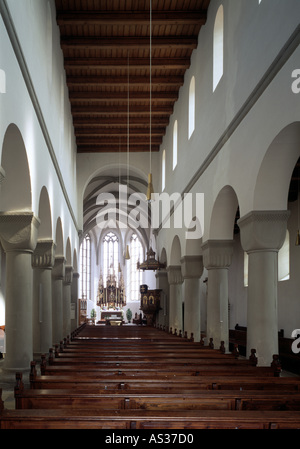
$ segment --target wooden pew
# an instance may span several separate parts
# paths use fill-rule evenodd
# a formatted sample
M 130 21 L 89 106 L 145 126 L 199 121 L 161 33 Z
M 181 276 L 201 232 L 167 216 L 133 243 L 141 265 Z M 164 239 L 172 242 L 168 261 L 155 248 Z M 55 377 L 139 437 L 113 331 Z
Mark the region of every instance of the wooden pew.
M 139 333 L 134 330 L 121 331 L 116 345 L 116 330 L 101 332 L 95 327 L 84 326 L 80 332 L 65 340 L 61 350 L 50 351 L 49 366 L 43 361 L 41 365 L 47 375 L 37 376 L 34 362 L 31 366 L 30 390 L 24 390 L 21 374 L 17 373 L 17 385 L 15 389 L 16 405 L 20 407 L 35 407 L 31 409 L 9 411 L 1 410 L 0 428 L 121 428 L 132 429 L 179 428 L 295 428 L 299 427 L 299 412 L 300 380 L 279 377 L 280 370 L 276 358 L 271 368 L 252 366 L 253 362 L 236 359 L 237 355 L 228 355 L 213 349 L 213 343 L 205 347 L 172 335 L 159 341 L 158 330 L 148 329 Z M 136 357 L 122 355 L 122 359 L 107 354 L 107 342 L 118 352 L 124 350 L 124 344 L 131 345 L 132 335 L 138 336 L 141 345 L 134 340 L 132 347 Z M 148 342 L 147 354 L 140 355 L 145 350 L 144 341 Z M 278 412 L 278 407 L 290 409 Z M 175 339 L 180 343 L 178 347 L 174 345 Z M 45 408 L 55 406 L 62 409 Z
M 284 333 L 282 329 L 278 333 L 278 338 L 279 356 L 283 369 L 289 371 L 298 375 L 300 375 L 300 352 L 296 354 L 292 352 L 292 344 L 294 340 L 291 338 L 284 337 Z M 229 329 L 229 337 L 230 349 L 233 349 L 234 344 L 238 345 L 239 350 L 243 356 L 246 352 L 247 328 L 237 325 L 236 324 L 235 329 Z
M 73 373 L 79 373 L 88 369 L 94 376 L 105 375 L 105 371 L 115 372 L 119 377 L 122 376 L 126 377 L 126 372 L 132 371 L 136 370 L 137 374 L 143 376 L 143 373 L 153 376 L 153 370 L 160 369 L 159 366 L 154 363 L 148 362 L 143 363 L 127 362 L 121 363 L 123 362 L 108 363 L 99 361 L 97 362 L 86 362 L 84 367 L 83 367 L 80 362 L 73 361 L 62 361 L 55 362 L 55 364 L 50 367 L 57 368 L 56 373 L 59 373 L 60 362 L 62 363 L 62 373 L 66 373 L 66 366 L 69 366 L 73 368 Z M 249 365 L 236 365 L 202 364 L 197 363 L 195 364 L 190 364 L 186 368 L 189 376 L 219 375 L 230 376 L 234 374 L 238 376 L 256 376 L 275 377 L 276 372 L 270 367 L 253 367 Z M 171 372 L 169 376 L 177 375 L 177 367 L 179 375 L 184 376 L 185 374 L 179 369 L 185 366 L 182 364 L 177 365 L 176 362 L 165 360 L 165 362 L 169 364 Z M 168 371 L 162 372 L 162 376 L 168 376 Z M 45 369 L 43 373 L 48 372 Z M 156 377 L 159 375 L 157 372 Z
M 278 375 L 277 370 L 270 367 L 257 367 L 245 364 L 235 365 L 230 364 L 226 365 L 210 363 L 211 364 L 202 364 L 198 362 L 186 362 L 186 366 L 182 361 L 178 361 L 171 359 L 164 359 L 164 363 L 168 366 L 171 371 L 176 372 L 177 367 L 185 367 L 189 370 L 193 369 L 195 376 L 214 375 L 232 376 L 232 374 L 243 376 L 264 376 L 273 377 Z M 124 370 L 130 368 L 134 370 L 138 370 L 141 374 L 144 372 L 150 372 L 147 370 L 156 368 L 159 370 L 161 365 L 160 365 L 153 360 L 144 360 L 143 362 L 129 361 L 124 362 L 120 361 L 112 362 L 108 362 L 101 360 L 94 361 L 87 358 L 83 360 L 75 359 L 70 359 L 60 358 L 62 359 L 57 359 L 49 366 L 57 367 L 62 366 L 62 372 L 65 372 L 65 366 L 69 366 L 73 367 L 74 375 L 82 369 L 86 372 L 86 366 L 93 375 L 104 373 L 103 369 L 110 370 L 114 370 L 120 376 L 127 377 Z M 46 368 L 41 370 L 42 373 L 46 373 Z M 84 364 L 85 368 L 81 368 Z
M 142 392 L 149 392 L 158 390 L 173 391 L 191 391 L 197 389 L 206 388 L 209 386 L 206 376 L 185 377 L 181 376 L 175 379 L 161 377 L 153 379 L 145 377 L 141 377 L 132 379 L 130 378 L 121 380 L 116 378 L 96 378 L 93 376 L 74 376 L 38 376 L 33 380 L 31 382 L 31 388 L 45 389 L 70 388 L 79 389 L 93 386 L 100 390 L 114 390 L 118 389 L 127 390 L 138 390 Z M 232 376 L 229 375 L 226 377 L 230 378 Z M 226 376 L 222 375 L 222 379 Z M 213 378 L 213 375 L 208 376 Z
M 175 379 L 165 378 L 135 378 L 119 379 L 116 375 L 116 378 L 98 378 L 93 375 L 78 375 L 40 376 L 30 377 L 30 385 L 32 389 L 56 389 L 61 388 L 68 389 L 72 388 L 74 389 L 93 388 L 99 391 L 116 390 L 134 390 L 147 393 L 162 391 L 175 392 L 184 392 L 205 389 L 228 389 L 243 390 L 247 389 L 256 390 L 273 390 L 282 389 L 295 391 L 299 391 L 300 387 L 300 378 L 292 378 L 257 376 L 238 376 L 222 375 L 218 376 L 216 373 L 213 375 L 197 376 L 179 376 Z M 21 377 L 21 372 L 16 374 Z
M 279 354 L 281 362 L 285 369 L 289 371 L 298 375 L 300 375 L 300 352 L 295 354 L 292 350 L 292 344 L 294 340 L 295 339 L 282 337 L 280 338 L 279 339 Z
M 47 366 L 43 364 L 41 367 L 41 375 L 69 375 L 75 373 L 78 375 L 85 375 L 90 374 L 96 377 L 113 376 L 133 377 L 137 377 L 142 375 L 148 377 L 156 377 L 159 369 L 160 376 L 167 376 L 171 377 L 182 376 L 197 376 L 203 374 L 202 366 L 207 366 L 207 364 L 191 366 L 178 365 L 162 368 L 157 364 L 150 365 L 145 370 L 145 365 L 138 367 L 136 366 L 128 367 L 128 365 L 110 367 L 92 367 L 88 365 L 49 365 Z M 229 366 L 234 369 L 236 365 L 230 364 Z M 218 362 L 215 366 L 220 366 Z
M 182 410 L 158 412 L 150 410 L 114 410 L 110 412 L 106 410 L 66 409 L 55 410 L 51 409 L 28 409 L 26 410 L 5 410 L 1 412 L 0 429 L 125 429 L 230 429 L 298 429 L 300 425 L 300 413 L 289 411 L 264 411 L 210 410 L 187 410 L 183 416 Z
M 215 390 L 202 390 L 191 393 L 161 393 L 157 394 L 133 393 L 121 390 L 116 394 L 101 394 L 91 390 L 80 390 L 64 389 L 50 390 L 24 389 L 19 383 L 14 390 L 16 409 L 61 409 L 70 408 L 111 410 L 118 409 L 136 409 L 161 411 L 172 410 L 293 410 L 300 411 L 300 391 L 266 391 L 262 392 L 257 390 L 229 390 L 225 391 Z

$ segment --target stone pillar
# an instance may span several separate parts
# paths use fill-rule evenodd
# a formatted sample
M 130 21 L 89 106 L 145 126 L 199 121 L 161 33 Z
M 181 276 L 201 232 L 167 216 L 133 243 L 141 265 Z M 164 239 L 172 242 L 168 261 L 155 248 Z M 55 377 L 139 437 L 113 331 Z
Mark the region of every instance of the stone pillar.
M 2 245 L 6 253 L 6 306 L 5 315 L 6 337 L 6 355 L 4 364 L 4 368 L 8 370 L 19 371 L 25 371 L 30 369 L 30 363 L 33 357 L 32 301 L 33 285 L 32 254 L 36 246 L 37 241 L 38 229 L 40 222 L 31 212 L 0 212 L 0 236 Z
M 183 332 L 182 302 L 181 286 L 183 282 L 183 279 L 181 271 L 181 265 L 177 266 L 170 266 L 167 268 L 169 287 L 170 300 L 169 301 L 169 329 L 171 326 L 173 334 L 176 328 L 178 335 L 180 330 Z
M 247 355 L 250 355 L 251 349 L 256 349 L 259 366 L 270 366 L 274 354 L 278 354 L 278 327 L 277 304 L 278 264 L 278 252 L 285 240 L 287 226 L 287 222 L 289 215 L 289 211 L 254 211 L 237 221 L 241 231 L 241 242 L 243 249 L 249 254 L 248 278 L 247 321 Z
M 65 264 L 66 260 L 63 256 L 55 257 L 54 266 L 52 272 L 52 318 L 53 340 L 53 344 L 59 344 L 64 337 L 63 330 L 63 282 L 65 275 Z
M 33 348 L 34 354 L 39 355 L 43 353 L 47 353 L 53 342 L 52 335 L 52 279 L 51 274 L 54 263 L 54 256 L 56 246 L 52 240 L 42 240 L 38 242 L 32 258 L 33 274 Z
M 65 276 L 63 284 L 63 333 L 64 337 L 67 337 L 71 332 L 71 286 L 73 274 L 73 267 L 69 266 L 65 266 Z
M 203 272 L 203 260 L 202 256 L 184 256 L 181 260 L 181 264 L 184 281 L 184 301 L 185 305 L 184 314 L 184 331 L 187 332 L 189 338 L 193 332 L 194 341 L 200 342 L 201 336 L 200 304 L 199 291 L 199 280 Z
M 75 330 L 78 326 L 79 325 L 78 312 L 78 285 L 79 273 L 75 272 L 73 274 L 71 288 L 71 332 Z
M 169 321 L 168 316 L 169 309 L 168 305 L 169 295 L 169 290 L 168 275 L 167 271 L 163 269 L 164 270 L 158 270 L 155 275 L 156 279 L 156 288 L 162 290 L 161 294 L 161 298 L 160 309 L 158 313 L 157 323 L 156 324 L 164 326 L 168 326 Z
M 224 342 L 226 352 L 229 348 L 228 310 L 228 269 L 232 261 L 233 247 L 233 241 L 229 240 L 209 240 L 202 245 L 204 265 L 208 271 L 208 284 L 207 307 L 207 338 L 213 338 L 215 348 L 219 348 L 222 340 Z

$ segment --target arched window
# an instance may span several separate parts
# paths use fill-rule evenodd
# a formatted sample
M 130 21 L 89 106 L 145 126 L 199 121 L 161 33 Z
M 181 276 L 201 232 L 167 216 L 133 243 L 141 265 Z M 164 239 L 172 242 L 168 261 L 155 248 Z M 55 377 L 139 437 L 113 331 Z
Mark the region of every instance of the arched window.
M 91 299 L 91 243 L 90 236 L 87 234 L 84 238 L 81 246 L 80 261 L 80 266 L 81 270 L 80 277 L 81 282 L 80 283 L 80 297 L 83 299 Z
M 174 124 L 173 131 L 173 170 L 174 170 L 177 164 L 178 143 L 178 126 L 177 119 Z
M 6 75 L 4 71 L 5 70 L 0 69 L 0 94 L 5 94 L 6 92 Z
M 113 269 L 115 274 L 118 280 L 119 256 L 119 241 L 117 236 L 113 232 L 109 232 L 104 236 L 103 241 L 103 275 L 104 287 L 106 287 L 106 280 L 110 269 Z
M 137 261 L 143 262 L 143 250 L 142 245 L 137 235 L 133 234 L 130 241 L 130 260 L 128 265 L 127 278 L 127 284 L 129 288 L 129 300 L 133 301 L 136 300 L 136 301 L 140 299 L 140 286 L 142 283 L 142 272 L 137 269 Z
M 213 42 L 213 90 L 214 92 L 219 82 L 223 75 L 224 55 L 224 17 L 223 6 L 221 5 L 218 10 L 215 21 L 214 29 Z
M 165 188 L 165 184 L 166 170 L 166 152 L 167 151 L 163 150 L 162 157 L 162 192 Z
M 195 77 L 193 76 L 190 82 L 189 91 L 189 118 L 188 123 L 189 127 L 188 132 L 188 138 L 190 138 L 195 129 Z

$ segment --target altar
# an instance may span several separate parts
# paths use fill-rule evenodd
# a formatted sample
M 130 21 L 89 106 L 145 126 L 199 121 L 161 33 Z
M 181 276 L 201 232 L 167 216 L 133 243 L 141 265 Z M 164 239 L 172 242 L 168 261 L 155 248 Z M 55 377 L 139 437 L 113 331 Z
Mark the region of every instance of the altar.
M 122 325 L 123 321 L 124 321 L 123 316 L 123 312 L 122 310 L 118 311 L 114 310 L 101 310 L 101 316 L 100 318 L 101 322 L 105 322 L 105 324 L 110 325 Z
M 115 273 L 114 268 L 111 264 L 109 272 L 106 278 L 104 280 L 101 272 L 98 284 L 97 300 L 97 304 L 100 308 L 100 324 L 115 325 L 119 325 L 123 324 L 124 320 L 124 314 L 122 308 L 126 305 L 126 301 L 124 281 L 121 270 L 119 274 L 119 278 Z

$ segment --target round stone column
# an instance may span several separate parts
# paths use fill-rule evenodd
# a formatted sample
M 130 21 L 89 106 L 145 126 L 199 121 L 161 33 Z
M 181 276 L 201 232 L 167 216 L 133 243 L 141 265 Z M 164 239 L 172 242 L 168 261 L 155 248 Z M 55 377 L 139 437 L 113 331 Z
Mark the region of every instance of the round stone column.
M 54 255 L 56 246 L 52 240 L 39 240 L 32 258 L 33 274 L 33 350 L 35 355 L 39 355 L 43 353 L 47 353 L 52 345 L 52 278 L 51 274 L 54 263 Z
M 64 337 L 66 337 L 71 334 L 71 286 L 73 274 L 73 267 L 69 266 L 65 266 L 65 276 L 63 284 L 63 331 Z
M 222 340 L 224 341 L 225 351 L 229 350 L 228 308 L 228 269 L 232 261 L 233 247 L 233 241 L 229 240 L 209 240 L 202 245 L 204 265 L 208 271 L 207 315 L 207 339 L 213 338 L 215 348 L 219 348 Z
M 53 340 L 53 344 L 58 344 L 62 341 L 64 337 L 63 328 L 63 283 L 65 275 L 65 264 L 66 260 L 63 256 L 55 257 L 54 266 L 52 272 L 52 318 Z
M 238 222 L 241 232 L 241 242 L 243 249 L 249 254 L 248 278 L 247 319 L 247 355 L 249 356 L 252 348 L 257 350 L 258 365 L 263 366 L 270 366 L 274 354 L 278 354 L 278 326 L 277 303 L 278 268 L 278 251 L 284 243 L 289 215 L 289 211 L 254 211 L 241 218 Z
M 6 253 L 6 291 L 5 314 L 6 338 L 6 355 L 4 363 L 5 370 L 22 371 L 30 370 L 30 363 L 33 358 L 33 335 L 32 318 L 33 310 L 32 306 L 33 284 L 32 254 L 36 246 L 37 240 L 38 228 L 41 222 L 30 212 L 0 212 L 0 237 L 2 245 Z
M 169 307 L 169 328 L 173 328 L 172 329 L 173 334 L 176 328 L 178 335 L 180 330 L 183 332 L 183 327 L 182 304 L 182 296 L 181 291 L 183 280 L 181 269 L 181 265 L 177 266 L 171 266 L 167 267 L 168 281 L 170 286 L 169 290 L 170 294 Z
M 187 332 L 189 338 L 193 332 L 194 341 L 199 342 L 201 338 L 201 328 L 200 309 L 199 286 L 199 280 L 203 272 L 203 256 L 184 256 L 181 260 L 181 265 L 184 282 L 184 331 Z
M 71 330 L 72 332 L 77 328 L 79 324 L 78 319 L 78 285 L 79 281 L 78 281 L 80 276 L 78 272 L 74 272 L 72 277 L 71 292 Z
M 166 270 L 162 269 L 157 271 L 155 275 L 156 279 L 156 288 L 162 290 L 161 295 L 160 305 L 160 309 L 157 315 L 157 325 L 162 326 L 168 326 L 169 320 L 168 321 L 169 309 L 169 304 L 168 306 L 169 298 L 169 291 L 168 274 Z

